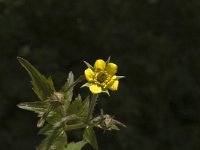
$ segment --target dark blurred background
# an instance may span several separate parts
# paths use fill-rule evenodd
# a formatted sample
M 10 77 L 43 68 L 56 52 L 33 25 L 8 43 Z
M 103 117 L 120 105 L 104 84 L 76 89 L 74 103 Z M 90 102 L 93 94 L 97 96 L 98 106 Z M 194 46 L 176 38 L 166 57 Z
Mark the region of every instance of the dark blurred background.
M 99 129 L 97 134 L 101 150 L 200 150 L 200 0 L 103 0 L 99 1 L 89 0 L 0 0 L 0 150 L 34 150 L 43 137 L 37 135 L 36 122 L 38 118 L 34 113 L 18 109 L 15 105 L 23 101 L 35 101 L 36 97 L 33 93 L 31 89 L 30 79 L 27 74 L 17 61 L 15 57 L 20 56 L 26 58 L 44 74 L 47 76 L 51 75 L 58 90 L 66 80 L 67 73 L 71 70 L 74 72 L 76 77 L 82 74 L 86 67 L 82 61 L 85 60 L 92 63 L 98 58 L 107 59 L 110 55 L 113 62 L 119 65 L 118 75 L 125 75 L 126 79 L 121 80 L 118 92 L 112 92 L 110 97 L 102 96 L 101 100 L 98 104 L 98 108 L 103 107 L 106 113 L 113 114 L 116 118 L 125 123 L 128 127 L 118 132 L 108 132 L 102 133 Z M 89 93 L 88 89 L 81 89 L 81 93 Z

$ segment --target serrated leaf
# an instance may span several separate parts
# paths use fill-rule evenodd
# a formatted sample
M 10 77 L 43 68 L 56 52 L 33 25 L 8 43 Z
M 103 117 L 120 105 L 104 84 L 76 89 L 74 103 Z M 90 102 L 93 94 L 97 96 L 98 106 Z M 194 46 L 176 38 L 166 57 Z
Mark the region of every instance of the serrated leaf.
M 80 117 L 86 117 L 88 115 L 89 107 L 89 97 L 86 97 L 84 101 L 82 99 L 80 95 L 78 95 L 75 100 L 71 103 L 68 109 L 68 114 L 75 114 Z
M 32 111 L 39 114 L 40 115 L 42 115 L 48 108 L 48 104 L 43 101 L 36 101 L 34 102 L 26 102 L 20 103 L 17 105 L 19 108 L 27 110 Z
M 67 80 L 63 87 L 62 86 L 61 92 L 65 93 L 64 94 L 65 101 L 64 102 L 64 106 L 63 106 L 65 111 L 68 109 L 69 105 L 72 100 L 73 94 L 73 88 L 72 84 L 74 83 L 74 76 L 72 72 L 69 72 Z
M 66 133 L 62 130 L 61 129 L 59 130 L 55 130 L 46 137 L 41 143 L 38 148 L 40 150 L 64 150 L 66 148 L 67 144 L 67 137 Z
M 79 112 L 82 106 L 82 99 L 80 95 L 79 95 L 75 98 L 74 102 L 73 100 L 69 106 L 68 110 L 68 114 L 76 114 L 76 116 Z
M 82 109 L 80 111 L 80 116 L 83 116 L 84 117 L 88 115 L 90 102 L 90 97 L 89 96 L 85 98 L 83 102 L 82 100 Z
M 49 106 L 47 110 L 42 114 L 39 116 L 42 117 L 38 120 L 37 127 L 42 127 L 44 125 L 45 121 L 46 121 L 51 124 L 53 124 L 60 120 L 63 116 L 62 112 L 62 108 L 61 110 L 58 106 L 58 108 L 54 108 L 51 106 Z
M 67 80 L 63 87 L 62 87 L 61 91 L 65 92 L 73 83 L 74 81 L 74 76 L 72 71 L 70 71 L 68 75 Z
M 69 95 L 67 94 L 73 91 L 73 87 L 69 87 L 72 85 L 73 85 L 74 81 L 74 76 L 72 72 L 70 71 L 68 75 L 67 81 L 66 82 L 62 88 L 61 91 L 65 93 L 65 97 L 68 98 L 68 97 L 72 98 L 72 95 Z M 70 101 L 71 101 L 71 99 L 67 99 Z
M 94 149 L 98 150 L 98 146 L 95 133 L 93 129 L 93 128 L 88 126 L 88 127 L 85 128 L 83 136 L 83 139 L 91 145 Z
M 81 148 L 88 142 L 82 141 L 78 141 L 80 142 L 70 142 L 65 150 L 81 150 Z
M 51 94 L 55 92 L 55 90 L 52 79 L 50 78 L 48 78 L 48 79 L 43 76 L 37 69 L 26 60 L 20 57 L 17 58 L 20 63 L 26 70 L 30 76 L 32 80 L 31 82 L 33 86 L 33 90 L 37 96 L 38 96 L 40 100 L 46 100 L 50 95 L 51 97 Z

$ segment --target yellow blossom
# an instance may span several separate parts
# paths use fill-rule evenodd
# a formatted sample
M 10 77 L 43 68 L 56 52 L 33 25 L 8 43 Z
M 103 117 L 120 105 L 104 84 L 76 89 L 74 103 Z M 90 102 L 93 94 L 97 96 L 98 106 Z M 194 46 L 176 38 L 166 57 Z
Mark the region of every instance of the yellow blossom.
M 119 83 L 119 78 L 121 78 L 124 76 L 119 76 L 119 77 L 115 75 L 117 72 L 118 67 L 116 64 L 109 62 L 109 58 L 107 62 L 103 61 L 105 60 L 99 59 L 95 61 L 94 66 L 93 68 L 89 63 L 85 62 L 88 67 L 84 72 L 86 80 L 88 81 L 87 83 L 83 85 L 89 87 L 90 91 L 94 94 L 99 94 L 97 93 L 105 92 L 109 94 L 108 91 L 108 89 L 112 91 L 116 91 L 118 89 Z

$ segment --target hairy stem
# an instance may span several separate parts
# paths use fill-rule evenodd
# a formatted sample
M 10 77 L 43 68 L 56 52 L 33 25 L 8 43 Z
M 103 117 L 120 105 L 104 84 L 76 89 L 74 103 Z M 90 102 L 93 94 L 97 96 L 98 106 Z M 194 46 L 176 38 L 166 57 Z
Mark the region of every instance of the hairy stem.
M 76 123 L 78 124 L 69 125 L 65 125 L 64 128 L 65 131 L 74 130 L 82 128 L 85 128 L 87 125 L 83 123 Z

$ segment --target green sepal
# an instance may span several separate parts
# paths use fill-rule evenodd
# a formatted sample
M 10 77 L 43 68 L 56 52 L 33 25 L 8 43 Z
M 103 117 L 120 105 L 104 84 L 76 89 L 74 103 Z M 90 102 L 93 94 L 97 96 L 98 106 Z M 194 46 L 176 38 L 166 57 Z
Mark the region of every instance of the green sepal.
M 85 61 L 83 61 L 86 65 L 87 67 L 92 69 L 93 70 L 94 69 L 92 65 Z
M 110 63 L 111 56 L 109 56 L 106 62 L 106 64 Z
M 117 80 L 119 80 L 127 77 L 123 76 L 117 76 L 117 78 L 116 76 Z
M 88 82 L 84 84 L 79 88 L 88 87 L 89 87 L 93 85 L 94 84 Z
M 106 93 L 109 97 L 110 95 L 110 94 L 108 90 L 105 90 L 101 92 L 104 93 Z
M 51 96 L 51 94 L 55 92 L 55 90 L 53 82 L 51 78 L 48 78 L 48 79 L 44 76 L 32 65 L 26 60 L 20 57 L 17 57 L 17 58 L 21 65 L 25 68 L 32 80 L 31 82 L 33 86 L 33 90 L 40 100 L 44 100 L 48 99 L 49 96 Z
M 112 130 L 120 130 L 118 126 L 114 124 L 109 128 Z

